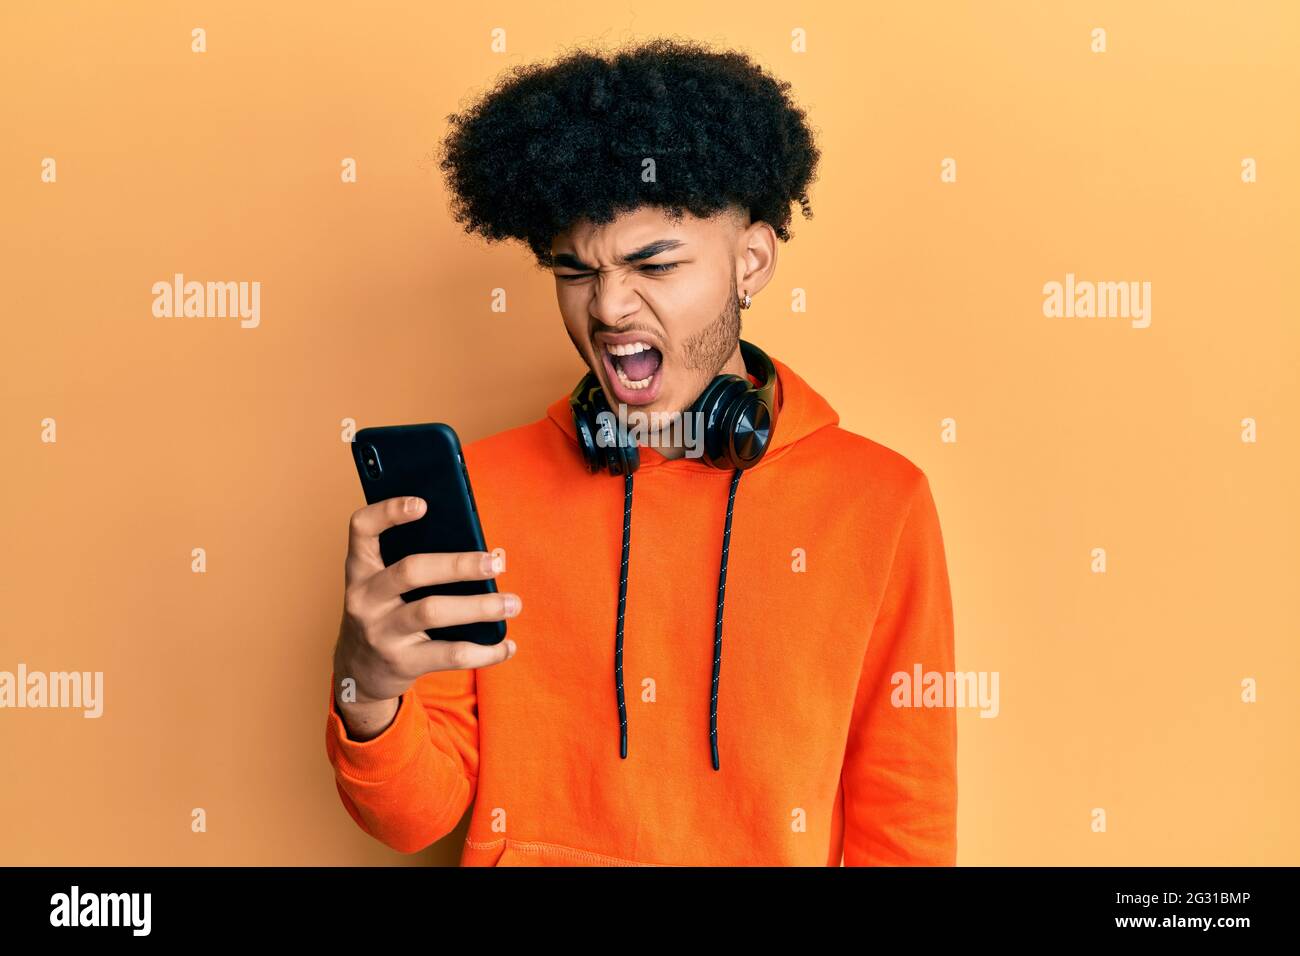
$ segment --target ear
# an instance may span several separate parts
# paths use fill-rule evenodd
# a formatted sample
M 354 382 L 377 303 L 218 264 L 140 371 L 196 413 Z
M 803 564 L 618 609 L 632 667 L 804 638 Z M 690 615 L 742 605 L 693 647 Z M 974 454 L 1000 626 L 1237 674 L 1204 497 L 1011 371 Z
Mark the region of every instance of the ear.
M 777 238 L 773 229 L 768 223 L 761 220 L 751 223 L 740 230 L 736 242 L 736 276 L 738 289 L 754 297 L 768 284 L 775 272 L 777 257 Z

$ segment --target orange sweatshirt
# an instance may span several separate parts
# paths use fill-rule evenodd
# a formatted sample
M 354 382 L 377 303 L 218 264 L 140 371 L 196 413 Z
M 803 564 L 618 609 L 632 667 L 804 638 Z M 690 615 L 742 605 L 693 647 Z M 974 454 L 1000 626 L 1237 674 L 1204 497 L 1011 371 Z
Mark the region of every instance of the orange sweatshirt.
M 898 452 L 838 427 L 838 414 L 804 380 L 775 358 L 779 379 L 778 413 L 771 446 L 736 486 L 726 579 L 715 739 L 710 730 L 720 558 L 732 474 L 695 458 L 668 459 L 645 445 L 635 471 L 623 651 L 628 756 L 621 758 L 615 651 L 625 498 L 624 477 L 586 472 L 566 395 L 550 405 L 545 417 L 463 447 L 489 549 L 504 548 L 507 562 L 497 587 L 521 594 L 523 612 L 507 624 L 518 654 L 504 665 L 425 675 L 403 696 L 393 724 L 368 742 L 350 740 L 329 692 L 326 745 L 343 805 L 361 829 L 402 853 L 420 850 L 453 830 L 473 803 L 461 865 L 953 865 L 956 853 L 956 714 L 951 707 L 893 706 L 920 700 L 895 690 L 894 675 L 953 671 L 952 608 L 940 525 L 926 475 Z

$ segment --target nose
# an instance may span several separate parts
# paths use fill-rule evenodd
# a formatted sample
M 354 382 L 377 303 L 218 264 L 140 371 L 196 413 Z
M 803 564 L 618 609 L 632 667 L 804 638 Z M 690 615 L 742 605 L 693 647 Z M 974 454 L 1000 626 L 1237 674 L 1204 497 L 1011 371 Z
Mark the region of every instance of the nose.
M 634 288 L 614 276 L 604 273 L 598 273 L 592 284 L 593 290 L 589 308 L 590 315 L 603 325 L 616 327 L 622 324 L 639 309 L 640 299 Z

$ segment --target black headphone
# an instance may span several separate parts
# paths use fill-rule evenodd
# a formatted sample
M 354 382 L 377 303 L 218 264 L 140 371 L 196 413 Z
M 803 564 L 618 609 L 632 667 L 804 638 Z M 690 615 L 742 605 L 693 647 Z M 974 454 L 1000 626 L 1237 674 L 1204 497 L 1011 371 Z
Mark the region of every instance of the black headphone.
M 761 349 L 741 339 L 739 343 L 745 367 L 761 383 L 756 386 L 742 376 L 729 373 L 717 375 L 683 415 L 700 415 L 703 426 L 703 458 L 710 466 L 726 470 L 745 470 L 757 464 L 768 448 L 775 427 L 777 411 L 775 400 L 777 373 L 771 360 Z M 579 446 L 589 471 L 594 473 L 604 468 L 612 475 L 636 472 L 639 465 L 639 447 L 622 431 L 616 436 L 617 416 L 611 411 L 599 379 L 589 370 L 570 396 Z

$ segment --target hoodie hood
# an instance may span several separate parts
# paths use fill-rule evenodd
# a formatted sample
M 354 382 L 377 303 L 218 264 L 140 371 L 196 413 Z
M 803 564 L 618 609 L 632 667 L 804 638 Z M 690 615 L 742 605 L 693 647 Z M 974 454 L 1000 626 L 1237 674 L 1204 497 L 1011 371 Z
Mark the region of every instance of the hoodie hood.
M 769 444 L 763 456 L 749 471 L 771 467 L 801 440 L 824 428 L 838 425 L 839 417 L 829 403 L 786 365 L 769 355 L 777 374 L 774 425 Z M 708 742 L 713 770 L 720 770 L 717 724 L 726 582 L 733 514 L 739 481 L 744 471 L 716 469 L 701 457 L 666 458 L 655 447 L 642 445 L 639 451 L 638 472 L 665 469 L 710 473 L 730 479 L 721 552 L 714 634 L 713 668 L 709 706 Z M 634 476 L 629 472 L 622 476 L 624 483 L 624 509 L 621 565 L 616 623 L 614 668 L 620 733 L 620 756 L 626 760 L 628 749 L 628 725 L 623 679 L 624 626 L 630 558 Z M 568 395 L 548 406 L 548 417 L 568 438 L 575 456 L 582 457 Z M 588 475 L 591 480 L 609 480 L 612 476 L 603 471 Z M 723 493 L 711 486 L 701 486 L 703 493 Z M 753 384 L 759 384 L 752 375 L 746 375 Z
M 839 425 L 839 415 L 826 400 L 785 364 L 769 354 L 778 376 L 776 422 L 769 446 L 762 459 L 753 468 L 768 467 L 799 441 L 823 428 Z M 688 471 L 697 471 L 725 476 L 730 472 L 715 468 L 700 458 L 667 458 L 654 447 L 642 445 L 640 449 L 640 470 L 662 467 Z M 547 416 L 567 437 L 574 448 L 575 455 L 580 455 L 575 425 L 567 394 L 548 405 Z M 749 381 L 759 384 L 750 374 Z

